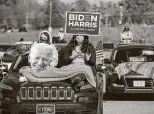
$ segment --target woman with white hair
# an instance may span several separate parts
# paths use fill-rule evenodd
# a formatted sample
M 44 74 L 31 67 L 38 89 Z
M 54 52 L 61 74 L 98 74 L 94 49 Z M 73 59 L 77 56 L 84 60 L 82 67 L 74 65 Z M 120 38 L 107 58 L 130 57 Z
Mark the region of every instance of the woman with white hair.
M 52 60 L 50 65 L 52 66 L 56 66 L 58 62 L 58 52 L 54 44 L 52 44 L 52 39 L 51 34 L 47 31 L 41 31 L 39 35 L 38 43 L 44 43 L 49 44 L 52 48 L 53 53 Z

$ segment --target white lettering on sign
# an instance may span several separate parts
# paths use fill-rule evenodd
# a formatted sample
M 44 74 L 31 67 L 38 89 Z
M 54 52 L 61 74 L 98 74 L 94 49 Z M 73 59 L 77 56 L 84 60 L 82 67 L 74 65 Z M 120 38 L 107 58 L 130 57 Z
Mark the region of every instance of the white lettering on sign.
M 69 21 L 68 25 L 71 26 L 75 25 L 74 24 L 74 22 L 73 21 Z
M 72 26 L 77 27 L 91 27 L 96 28 L 97 27 L 97 23 L 95 22 L 85 22 L 73 21 L 69 21 L 68 24 L 68 26 L 70 26 L 74 27 Z
M 91 27 L 96 28 L 98 26 L 97 23 L 98 19 L 98 15 L 90 15 L 92 16 L 88 15 L 74 14 L 69 14 L 69 17 L 68 26 L 73 27 Z
M 74 26 L 80 26 L 78 22 L 75 22 Z
M 91 17 L 91 21 L 97 21 L 97 16 L 95 15 L 96 16 L 92 15 Z
M 74 20 L 74 15 L 72 14 L 69 15 L 69 20 Z
M 66 12 L 66 18 L 65 29 L 65 33 L 82 34 L 87 35 L 85 34 L 90 35 L 99 35 L 100 33 L 100 20 L 101 14 L 99 13 L 78 12 Z
M 80 22 L 80 27 L 84 27 L 84 22 Z
M 75 14 L 77 15 L 73 14 L 70 14 L 69 16 L 69 20 L 74 20 L 83 21 L 84 19 L 84 15 L 79 15 Z
M 84 16 L 83 15 L 79 15 L 79 16 L 78 20 L 81 21 L 83 21 L 84 20 Z

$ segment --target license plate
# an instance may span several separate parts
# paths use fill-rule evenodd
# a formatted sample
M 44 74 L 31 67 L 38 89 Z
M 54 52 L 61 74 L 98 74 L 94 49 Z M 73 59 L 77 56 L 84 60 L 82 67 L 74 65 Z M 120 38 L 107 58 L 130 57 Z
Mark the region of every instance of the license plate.
M 55 114 L 55 104 L 37 104 L 36 107 L 36 114 Z
M 146 61 L 146 58 L 144 57 L 130 57 L 129 60 L 131 62 L 142 62 Z
M 133 86 L 136 87 L 145 87 L 145 81 L 133 81 Z

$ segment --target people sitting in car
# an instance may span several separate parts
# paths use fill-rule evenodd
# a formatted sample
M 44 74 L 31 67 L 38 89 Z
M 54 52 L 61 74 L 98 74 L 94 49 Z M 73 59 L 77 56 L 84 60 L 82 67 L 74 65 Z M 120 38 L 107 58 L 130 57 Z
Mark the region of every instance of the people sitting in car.
M 77 74 L 83 74 L 85 75 L 85 79 L 88 81 L 91 86 L 96 87 L 96 83 L 93 75 L 92 72 L 90 72 L 89 67 L 82 67 L 81 65 L 81 69 L 76 67 L 70 69 L 66 68 L 60 68 L 50 67 L 50 62 L 52 61 L 53 49 L 50 45 L 43 43 L 35 43 L 31 48 L 28 58 L 28 60 L 30 64 L 30 66 L 26 66 L 21 68 L 19 72 L 19 75 L 9 75 L 5 77 L 2 82 L 5 84 L 10 86 L 14 88 L 17 88 L 18 85 L 19 87 L 21 83 L 36 82 L 42 82 L 57 81 L 61 81 L 69 79 L 74 77 L 74 80 L 71 81 L 75 82 L 71 85 L 76 86 L 73 88 L 80 88 L 82 84 L 80 83 L 83 83 L 81 78 L 80 80 L 75 78 Z M 88 70 L 89 72 L 87 72 Z M 14 86 L 15 85 L 17 86 Z
M 51 62 L 51 66 L 56 66 L 58 62 L 58 52 L 54 44 L 52 44 L 52 39 L 51 34 L 47 31 L 44 31 L 40 32 L 39 36 L 38 43 L 45 43 L 50 45 L 53 49 L 53 57 Z
M 72 39 L 70 41 L 66 47 L 59 52 L 59 61 L 57 66 L 58 68 L 65 67 L 66 69 L 70 69 L 71 70 L 73 68 L 81 68 L 79 69 L 86 67 L 91 68 L 86 72 L 91 72 L 92 69 L 94 76 L 95 74 L 96 76 L 96 71 L 94 70 L 96 70 L 95 66 L 96 62 L 96 55 L 95 50 L 93 46 L 89 41 L 89 37 L 88 36 L 78 35 L 74 35 Z M 81 75 L 79 79 L 82 77 L 83 79 L 82 75 Z

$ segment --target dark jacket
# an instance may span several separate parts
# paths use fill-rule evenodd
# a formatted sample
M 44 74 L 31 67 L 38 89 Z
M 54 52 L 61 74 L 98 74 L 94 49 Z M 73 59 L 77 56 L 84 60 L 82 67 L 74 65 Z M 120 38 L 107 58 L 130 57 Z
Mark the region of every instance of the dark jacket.
M 2 81 L 1 80 L 2 83 L 12 87 L 14 91 L 15 90 L 18 90 L 20 88 L 20 84 L 21 84 L 19 81 L 19 77 L 22 75 L 16 72 L 15 73 L 11 72 L 12 73 L 8 73 Z
M 57 66 L 59 68 L 63 66 L 65 66 L 71 64 L 73 60 L 72 60 L 69 58 L 71 55 L 72 50 L 68 50 L 67 45 L 66 47 L 61 49 L 59 52 L 59 57 L 58 61 L 59 59 Z M 91 57 L 90 58 L 88 61 L 85 61 L 85 64 L 89 66 L 91 66 L 91 67 L 95 76 L 96 72 L 95 69 L 96 71 L 95 65 L 96 67 L 96 53 L 94 47 L 91 43 L 89 43 L 88 48 L 88 52 L 91 53 Z

